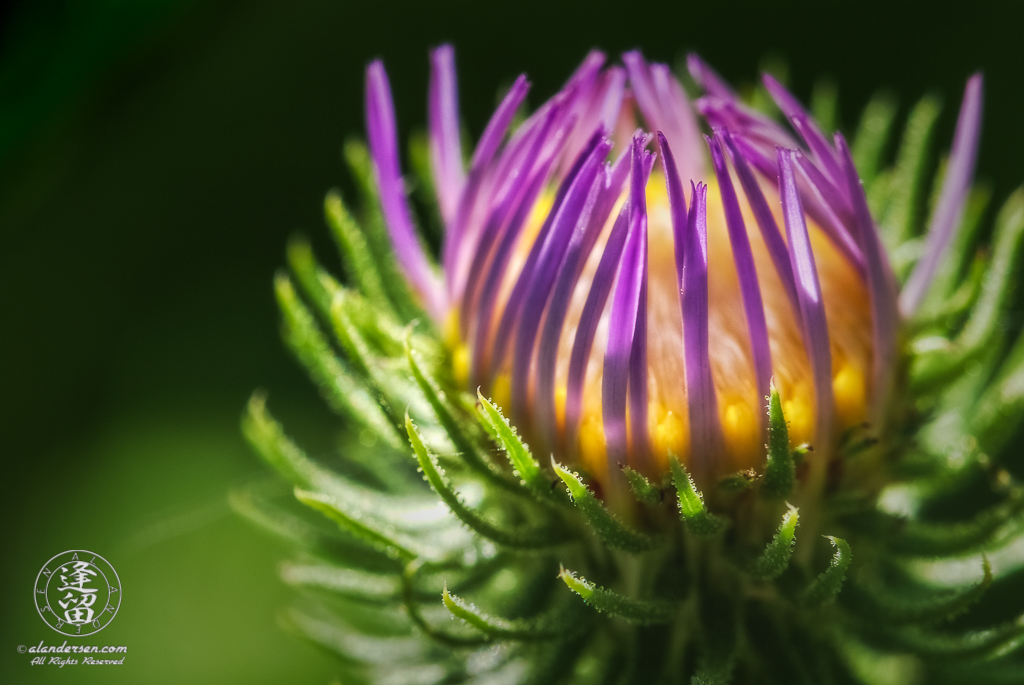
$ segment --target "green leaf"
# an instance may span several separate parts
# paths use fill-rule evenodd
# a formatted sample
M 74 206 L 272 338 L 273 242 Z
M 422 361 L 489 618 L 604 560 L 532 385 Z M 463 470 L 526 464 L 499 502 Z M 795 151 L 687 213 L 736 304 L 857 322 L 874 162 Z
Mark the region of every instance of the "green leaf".
M 725 522 L 722 518 L 708 512 L 703 500 L 703 496 L 697 489 L 691 477 L 684 467 L 675 456 L 670 454 L 669 458 L 673 481 L 677 490 L 681 517 L 690 531 L 701 536 L 710 536 L 722 529 Z
M 801 597 L 801 604 L 806 607 L 813 608 L 832 602 L 838 595 L 843 586 L 847 571 L 852 560 L 852 554 L 849 544 L 843 539 L 830 536 L 825 536 L 835 546 L 836 550 L 829 567 L 823 572 L 806 588 Z
M 338 247 L 346 274 L 362 294 L 377 305 L 387 307 L 390 311 L 391 305 L 386 293 L 378 265 L 367 243 L 366 237 L 344 204 L 338 191 L 332 189 L 325 198 L 324 209 L 326 222 Z
M 864 109 L 852 146 L 852 153 L 856 168 L 864 182 L 865 188 L 869 193 L 878 173 L 898 107 L 895 99 L 890 93 L 880 92 L 875 94 Z
M 651 549 L 658 543 L 654 538 L 627 528 L 613 516 L 581 480 L 578 475 L 554 461 L 552 456 L 552 467 L 558 477 L 564 482 L 575 505 L 582 513 L 601 540 L 610 547 L 634 553 L 640 553 Z
M 773 579 L 782 574 L 788 568 L 795 541 L 795 534 L 799 521 L 798 509 L 787 504 L 788 510 L 783 516 L 782 521 L 778 530 L 764 551 L 751 567 L 751 574 L 764 579 Z
M 290 280 L 285 276 L 279 275 L 274 282 L 279 305 L 283 315 L 283 335 L 288 345 L 306 368 L 332 410 L 368 428 L 391 447 L 402 449 L 404 441 L 397 432 L 397 427 L 375 398 L 359 380 L 346 369 L 342 361 L 335 356 L 308 309 L 300 301 Z
M 607 589 L 598 586 L 579 575 L 562 567 L 559 576 L 569 589 L 576 593 L 589 605 L 599 612 L 639 625 L 652 625 L 670 623 L 679 611 L 678 603 L 667 600 L 648 600 L 629 598 Z
M 407 412 L 405 420 L 408 436 L 425 477 L 433 489 L 457 517 L 471 529 L 480 535 L 491 540 L 500 545 L 516 548 L 537 548 L 551 546 L 565 541 L 565 537 L 558 534 L 557 530 L 549 528 L 543 529 L 505 530 L 487 521 L 466 506 L 446 478 L 434 455 L 427 449 Z
M 512 620 L 491 615 L 449 592 L 446 584 L 441 595 L 444 605 L 455 617 L 463 620 L 493 639 L 502 640 L 533 641 L 563 637 L 574 628 L 566 623 L 566 614 L 562 613 L 527 619 L 516 619 Z
M 651 484 L 644 476 L 628 466 L 622 466 L 621 470 L 638 501 L 654 507 L 663 501 L 664 494 L 663 490 Z
M 765 496 L 772 499 L 784 499 L 791 493 L 795 480 L 795 466 L 789 444 L 788 429 L 782 408 L 780 395 L 773 379 L 770 385 L 770 393 L 768 405 L 769 430 L 768 455 L 762 490 Z

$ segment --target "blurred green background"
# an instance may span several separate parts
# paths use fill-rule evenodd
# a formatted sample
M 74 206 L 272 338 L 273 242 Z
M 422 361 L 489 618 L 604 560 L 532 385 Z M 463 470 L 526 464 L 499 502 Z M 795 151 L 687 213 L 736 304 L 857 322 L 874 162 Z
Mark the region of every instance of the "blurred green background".
M 879 86 L 891 87 L 906 108 L 928 89 L 940 92 L 947 102 L 938 140 L 948 142 L 965 77 L 979 67 L 986 72 L 985 131 L 978 173 L 994 185 L 997 203 L 1024 178 L 1024 134 L 1020 130 L 1024 60 L 1019 44 L 1024 4 L 748 2 L 647 4 L 595 1 L 577 6 L 532 0 L 517 3 L 290 0 L 31 0 L 0 8 L 0 499 L 2 530 L 0 579 L 0 682 L 266 683 L 330 681 L 331 659 L 283 632 L 275 621 L 290 597 L 274 575 L 285 550 L 231 515 L 225 497 L 230 486 L 265 475 L 238 435 L 238 417 L 251 390 L 268 388 L 275 411 L 315 452 L 329 449 L 331 420 L 279 341 L 270 281 L 289 235 L 301 230 L 334 265 L 320 214 L 322 196 L 331 186 L 351 190 L 338 153 L 343 139 L 362 130 L 362 71 L 368 59 L 381 56 L 390 71 L 403 136 L 424 123 L 428 48 L 447 39 L 456 44 L 464 120 L 475 136 L 484 126 L 498 88 L 525 70 L 533 81 L 532 104 L 551 94 L 592 45 L 616 53 L 640 45 L 651 58 L 672 61 L 695 48 L 734 83 L 751 83 L 762 56 L 775 53 L 789 62 L 791 86 L 806 100 L 817 77 L 827 75 L 840 85 L 840 122 L 850 131 L 866 99 Z M 129 656 L 121 667 L 32 667 L 16 646 L 64 640 L 40 621 L 32 601 L 33 582 L 42 564 L 60 551 L 81 547 L 104 555 L 120 573 L 125 599 L 112 625 L 83 644 L 126 644 Z

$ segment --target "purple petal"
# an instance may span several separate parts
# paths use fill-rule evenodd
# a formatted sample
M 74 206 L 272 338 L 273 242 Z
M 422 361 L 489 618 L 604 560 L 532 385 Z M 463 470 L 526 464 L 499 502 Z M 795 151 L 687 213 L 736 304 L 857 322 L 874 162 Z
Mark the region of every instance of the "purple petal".
M 447 306 L 442 288 L 424 253 L 415 231 L 401 176 L 393 102 L 387 76 L 382 63 L 377 59 L 366 68 L 366 116 L 369 146 L 374 165 L 383 213 L 396 258 L 413 287 L 423 299 L 425 309 L 437 322 L 443 317 Z
M 525 98 L 530 85 L 522 74 L 515 82 L 493 115 L 478 143 L 473 156 L 467 181 L 456 211 L 455 219 L 446 238 L 443 253 L 444 270 L 448 281 L 449 293 L 455 300 L 460 293 L 463 282 L 461 264 L 461 254 L 464 236 L 470 216 L 475 206 L 483 177 L 506 133 L 519 106 Z
M 690 465 L 697 477 L 707 477 L 723 444 L 716 392 L 711 371 L 709 352 L 708 270 L 706 207 L 706 186 L 702 183 L 695 185 L 691 181 L 691 201 L 685 227 L 673 225 L 675 240 L 684 242 L 683 269 L 677 272 L 677 281 L 681 292 L 684 356 L 688 409 L 691 437 Z
M 780 191 L 790 257 L 794 271 L 802 313 L 804 342 L 812 369 L 816 401 L 816 441 L 826 445 L 830 443 L 834 410 L 831 352 L 826 316 L 814 257 L 811 247 L 793 167 L 793 151 L 780 148 L 777 153 Z
M 858 271 L 862 276 L 866 274 L 863 252 L 847 226 L 854 223 L 851 209 L 847 209 L 845 200 L 838 197 L 836 189 L 800 151 L 794 151 L 794 160 L 804 182 L 800 186 L 801 197 L 804 203 L 805 211 L 825 233 L 836 247 Z
M 517 210 L 528 197 L 528 191 L 535 175 L 534 171 L 550 133 L 559 114 L 559 110 L 557 106 L 547 108 L 545 118 L 541 127 L 534 127 L 530 134 L 515 142 L 521 150 L 516 150 L 514 163 L 510 164 L 504 175 L 505 182 L 496 195 L 488 220 L 482 231 L 474 252 L 461 302 L 459 323 L 464 340 L 470 338 L 474 321 L 471 312 L 478 301 L 479 289 L 495 243 L 508 229 L 510 223 L 517 214 Z
M 871 303 L 873 334 L 873 420 L 878 423 L 884 416 L 896 361 L 896 349 L 899 320 L 894 277 L 868 207 L 866 198 L 849 149 L 842 135 L 837 133 L 835 137 L 836 146 L 847 182 L 848 192 L 853 201 L 858 235 L 867 266 L 867 281 Z
M 627 70 L 631 87 L 641 113 L 651 127 L 657 129 L 664 128 L 665 123 L 663 119 L 661 104 L 655 91 L 648 64 L 639 51 L 630 51 L 623 54 L 622 58 Z
M 454 60 L 454 51 L 451 45 L 438 46 L 431 54 L 431 73 L 429 85 L 428 123 L 429 121 L 431 164 L 441 213 L 444 224 L 451 226 L 465 182 L 460 139 L 457 82 Z
M 692 107 L 680 85 L 667 65 L 655 63 L 651 65 L 651 74 L 655 91 L 660 101 L 666 128 L 664 132 L 668 140 L 672 141 L 681 155 L 684 153 L 695 177 L 704 171 L 703 155 L 700 143 L 701 133 Z
M 534 396 L 534 416 L 538 430 L 549 446 L 555 446 L 557 439 L 555 388 L 555 381 L 559 342 L 579 275 L 607 218 L 607 213 L 602 218 L 598 211 L 599 199 L 608 181 L 608 169 L 604 168 L 602 173 L 595 177 L 571 238 L 550 294 L 551 299 L 544 320 L 544 324 L 537 349 Z
M 841 189 L 843 188 L 843 175 L 836 154 L 821 131 L 807 115 L 793 115 L 790 120 L 794 128 L 805 142 L 815 161 L 819 164 L 835 187 Z M 849 206 L 849 201 L 844 192 L 842 199 L 845 206 Z
M 642 229 L 638 238 L 640 255 L 637 259 L 639 265 L 641 281 L 637 305 L 636 321 L 630 355 L 628 388 L 629 414 L 631 428 L 631 445 L 635 463 L 642 469 L 650 467 L 650 456 L 651 452 L 648 428 L 648 413 L 649 409 L 647 335 L 648 265 L 647 218 L 645 202 L 637 220 Z M 645 152 L 649 159 L 653 162 L 653 156 Z M 644 174 L 645 180 L 649 172 Z M 631 202 L 631 212 L 634 206 Z
M 589 52 L 580 65 L 573 73 L 567 82 L 566 88 L 576 84 L 590 82 L 597 76 L 606 60 L 606 56 L 602 51 L 594 49 Z
M 627 197 L 611 230 L 593 279 L 576 330 L 568 370 L 565 415 L 565 445 L 571 451 L 575 450 L 577 433 L 582 402 L 582 392 L 594 337 L 612 287 L 628 230 L 629 202 Z M 585 237 L 583 249 L 588 256 L 619 197 L 631 170 L 632 146 L 623 152 L 610 170 L 608 184 L 594 211 L 592 222 L 596 229 Z M 652 168 L 648 163 L 644 169 L 645 185 Z M 642 136 L 641 144 L 644 148 L 649 142 L 649 136 Z M 571 298 L 571 292 L 567 292 L 565 296 Z
M 623 56 L 637 103 L 644 118 L 651 128 L 663 131 L 680 155 L 678 162 L 681 169 L 689 178 L 703 175 L 703 156 L 699 146 L 699 130 L 689 102 L 668 68 L 662 64 L 649 65 L 638 51 L 630 51 Z
M 977 155 L 982 115 L 983 80 L 981 73 L 975 73 L 967 82 L 941 192 L 928 229 L 924 254 L 909 277 L 900 295 L 899 304 L 904 316 L 910 316 L 914 314 L 927 292 L 945 251 L 959 225 L 966 199 L 970 189 Z
M 770 391 L 770 381 L 772 374 L 772 364 L 767 327 L 757 273 L 749 240 L 736 194 L 726 164 L 719 137 L 708 139 L 714 168 L 717 178 L 742 296 L 748 327 L 755 374 L 755 385 L 758 396 L 758 405 L 763 404 Z M 765 412 L 760 412 L 762 431 L 767 430 L 767 416 Z
M 468 319 L 475 318 L 476 330 L 473 351 L 472 376 L 474 383 L 485 383 L 493 374 L 502 360 L 492 353 L 489 367 L 492 372 L 488 372 L 485 362 L 492 350 L 490 332 L 498 297 L 514 248 L 540 194 L 549 183 L 560 146 L 548 139 L 561 140 L 566 132 L 564 127 L 553 135 L 540 135 L 535 142 L 541 155 L 516 206 L 512 218 L 502 230 L 501 238 L 485 271 L 486 277 L 479 293 L 475 317 L 467 309 L 463 316 Z M 551 126 L 558 119 L 552 112 Z M 560 201 L 556 196 L 556 203 Z
M 728 100 L 737 100 L 737 95 L 724 79 L 695 53 L 688 53 L 687 58 L 687 68 L 692 77 L 708 95 Z
M 628 231 L 629 203 L 628 199 L 622 206 L 606 243 L 578 324 L 570 358 L 565 411 L 565 444 L 570 451 L 575 451 L 582 403 L 582 396 L 587 368 L 596 331 L 613 285 Z
M 854 213 L 852 201 L 848 194 L 845 175 L 841 167 L 837 167 L 843 175 L 839 177 L 838 183 L 825 175 L 814 162 L 802 153 L 797 152 L 797 162 L 811 185 L 815 186 L 823 202 L 828 205 L 842 222 L 844 228 L 853 223 Z
M 670 208 L 670 212 L 674 235 L 674 250 L 677 275 L 683 273 L 686 246 L 685 237 L 685 230 L 688 213 L 682 183 L 674 157 L 665 137 L 659 133 L 658 139 Z M 680 275 L 680 288 L 682 283 Z
M 733 99 L 725 99 L 709 95 L 698 99 L 696 103 L 697 110 L 705 117 L 712 128 L 726 128 L 746 138 L 756 140 L 773 146 L 780 145 L 793 148 L 798 147 L 794 138 L 779 124 L 758 111 L 752 109 Z
M 613 131 L 624 93 L 624 71 L 620 68 L 612 68 L 597 76 L 586 84 L 585 91 L 579 94 L 575 111 L 578 116 L 578 121 L 567 141 L 562 156 L 562 164 L 568 166 L 577 158 L 580 152 L 587 143 L 593 131 L 599 126 L 603 126 L 606 131 Z
M 833 244 L 862 275 L 865 269 L 863 256 L 856 242 L 830 203 L 825 200 L 821 193 L 801 167 L 801 179 L 806 180 L 799 187 L 805 212 L 823 231 Z M 778 168 L 776 160 L 765 155 L 762 150 L 763 145 L 756 145 L 742 135 L 734 134 L 732 149 L 761 172 L 772 184 L 778 186 Z M 815 167 L 814 170 L 820 178 L 820 174 Z
M 624 98 L 625 90 L 626 74 L 625 70 L 619 67 L 611 67 L 604 73 L 604 100 L 601 112 L 600 123 L 609 131 L 613 131 L 618 120 Z
M 601 143 L 602 133 L 598 131 L 589 143 L 557 190 L 552 207 L 535 239 L 506 304 L 495 337 L 490 366 L 490 378 L 496 374 L 505 360 L 506 353 L 519 323 L 527 291 L 533 278 L 533 273 L 545 244 L 552 225 L 571 187 L 595 148 Z
M 584 163 L 570 185 L 563 201 L 556 212 L 550 230 L 541 242 L 541 248 L 525 291 L 519 323 L 516 331 L 511 378 L 512 382 L 512 409 L 515 416 L 526 416 L 531 374 L 531 366 L 537 341 L 537 333 L 561 264 L 575 233 L 581 241 L 596 201 L 599 188 L 595 185 L 603 161 L 612 147 L 609 140 L 602 140 L 589 150 Z
M 645 199 L 644 167 L 649 154 L 641 148 L 639 138 L 633 138 L 630 192 L 629 229 L 612 300 L 608 340 L 603 367 L 602 389 L 603 423 L 609 462 L 624 462 L 627 456 L 627 427 L 626 414 L 632 354 L 646 266 L 647 221 Z M 642 425 L 636 425 L 641 417 L 633 417 L 635 430 L 646 432 L 646 407 Z M 636 455 L 640 459 L 649 456 L 645 453 Z M 642 373 L 646 380 L 646 368 Z
M 798 319 L 802 318 L 801 310 L 792 266 L 787 247 L 768 204 L 744 156 L 739 152 L 731 135 L 723 131 L 722 136 L 730 152 L 735 169 L 778 275 L 793 308 L 794 314 Z
M 790 92 L 770 74 L 763 74 L 762 81 L 768 92 L 807 145 L 816 160 L 834 183 L 842 187 L 843 175 L 835 152 L 824 135 L 811 116 Z

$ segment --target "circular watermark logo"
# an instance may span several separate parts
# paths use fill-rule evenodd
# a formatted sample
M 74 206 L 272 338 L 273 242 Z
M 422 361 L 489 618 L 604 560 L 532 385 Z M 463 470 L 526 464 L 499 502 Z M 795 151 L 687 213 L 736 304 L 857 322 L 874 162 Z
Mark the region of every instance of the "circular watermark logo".
M 40 615 L 48 625 L 59 633 L 70 636 L 86 636 L 100 631 L 112 621 L 119 608 L 121 600 L 121 584 L 115 569 L 102 557 L 87 550 L 70 550 L 54 556 L 43 566 L 36 579 L 34 595 L 37 609 Z

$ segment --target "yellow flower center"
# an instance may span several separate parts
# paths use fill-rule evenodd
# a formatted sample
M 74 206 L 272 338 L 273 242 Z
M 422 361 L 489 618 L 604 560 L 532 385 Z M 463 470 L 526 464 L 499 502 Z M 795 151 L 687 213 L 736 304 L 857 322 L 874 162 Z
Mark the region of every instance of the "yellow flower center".
M 711 180 L 707 200 L 710 359 L 724 441 L 724 453 L 714 460 L 719 473 L 759 467 L 765 458 L 761 421 L 766 399 L 758 396 L 745 314 L 717 183 Z M 648 409 L 647 426 L 655 469 L 666 473 L 669 453 L 689 461 L 690 442 L 681 317 L 670 210 L 663 176 L 655 171 L 647 185 L 648 221 Z M 807 221 L 824 300 L 831 347 L 834 401 L 840 430 L 863 422 L 866 416 L 867 380 L 871 364 L 871 319 L 867 289 L 859 274 L 816 225 Z M 766 317 L 775 382 L 781 394 L 791 443 L 815 442 L 815 398 L 810 364 L 804 347 L 798 317 L 786 295 L 745 198 L 740 193 L 740 203 L 757 270 Z M 602 481 L 608 470 L 602 415 L 602 377 L 611 305 L 606 305 L 589 358 L 577 443 L 565 446 L 564 412 L 569 361 L 576 329 L 617 209 L 604 229 L 578 280 L 560 340 L 555 382 L 555 398 L 560 445 L 552 446 Z M 520 269 L 552 204 L 553 192 L 539 201 L 513 255 L 499 300 L 499 312 L 504 308 Z M 507 359 L 489 388 L 484 389 L 507 412 L 510 407 L 510 363 Z M 465 342 L 457 339 L 457 326 L 452 326 L 456 379 L 468 384 L 470 352 Z M 783 224 L 777 191 L 766 183 L 762 186 L 780 228 Z M 530 418 L 512 417 L 530 436 Z M 627 415 L 628 431 L 638 430 Z M 631 463 L 645 462 L 630 455 Z M 490 329 L 493 337 L 498 316 Z M 817 445 L 827 451 L 832 445 Z

